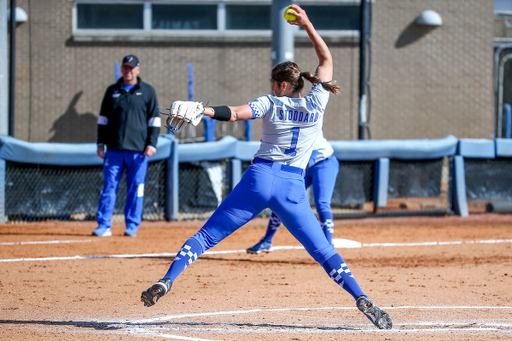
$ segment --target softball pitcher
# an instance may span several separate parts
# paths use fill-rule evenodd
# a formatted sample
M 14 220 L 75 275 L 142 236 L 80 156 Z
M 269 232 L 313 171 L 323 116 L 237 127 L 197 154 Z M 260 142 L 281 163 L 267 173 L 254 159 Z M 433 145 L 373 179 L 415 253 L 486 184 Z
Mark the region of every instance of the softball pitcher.
M 273 68 L 271 78 L 273 95 L 266 95 L 240 106 L 223 106 L 203 108 L 199 102 L 173 102 L 167 122 L 171 130 L 178 131 L 184 122 L 197 125 L 203 115 L 223 121 L 262 119 L 262 135 L 260 148 L 255 155 L 253 162 L 238 184 L 197 233 L 185 242 L 164 277 L 142 293 L 141 300 L 145 306 L 152 306 L 163 296 L 169 292 L 175 279 L 202 254 L 252 219 L 264 209 L 269 208 L 278 215 L 293 236 L 304 246 L 307 251 L 325 270 L 332 279 L 354 297 L 357 307 L 379 328 L 391 329 L 392 323 L 389 314 L 376 306 L 365 295 L 342 258 L 326 239 L 306 198 L 304 178 L 307 164 L 322 133 L 323 115 L 331 92 L 337 95 L 339 88 L 331 83 L 333 72 L 333 59 L 326 44 L 314 28 L 305 11 L 297 5 L 290 5 L 296 12 L 297 21 L 288 23 L 303 27 L 311 40 L 319 61 L 315 74 L 301 71 L 294 62 L 283 62 Z M 305 79 L 313 83 L 311 91 L 304 98 L 301 93 Z
M 333 154 L 334 152 L 332 147 L 326 139 L 322 135 L 317 142 L 319 147 L 313 153 L 310 159 L 306 170 L 305 183 L 306 189 L 312 185 L 316 208 L 319 216 L 321 225 L 325 236 L 330 244 L 332 243 L 334 224 L 333 215 L 331 209 L 331 200 L 336 182 L 337 175 L 339 171 L 339 162 Z M 247 253 L 255 254 L 272 251 L 272 240 L 275 234 L 281 225 L 281 221 L 273 211 L 270 218 L 265 236 L 255 245 L 247 249 Z

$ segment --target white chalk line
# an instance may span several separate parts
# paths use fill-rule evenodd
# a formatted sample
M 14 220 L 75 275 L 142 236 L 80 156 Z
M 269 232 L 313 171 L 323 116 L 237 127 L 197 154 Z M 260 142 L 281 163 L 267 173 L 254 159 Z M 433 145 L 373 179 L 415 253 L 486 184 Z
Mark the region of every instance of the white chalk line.
M 126 326 L 117 332 L 147 336 L 159 336 L 165 338 L 186 340 L 213 341 L 202 339 L 195 339 L 170 333 L 178 331 L 182 333 L 190 332 L 236 334 L 259 334 L 270 333 L 293 334 L 350 333 L 432 333 L 463 332 L 467 333 L 498 332 L 504 334 L 512 333 L 512 323 L 475 322 L 474 320 L 466 322 L 436 321 L 430 321 L 403 323 L 395 323 L 392 330 L 378 330 L 370 324 L 366 325 L 356 325 L 349 327 L 295 324 L 294 326 L 279 324 L 274 325 L 267 323 L 260 325 L 253 323 L 212 323 L 218 326 L 197 324 L 197 326 L 189 325 L 170 326 L 162 325 L 162 322 L 179 319 L 210 316 L 229 315 L 276 312 L 298 311 L 333 310 L 356 310 L 356 307 L 318 307 L 316 308 L 280 308 L 221 311 L 205 313 L 174 315 L 128 322 Z M 434 309 L 478 310 L 499 309 L 511 310 L 512 307 L 480 306 L 401 306 L 399 307 L 382 307 L 386 310 L 413 309 L 425 310 Z
M 128 328 L 128 330 L 122 332 L 118 332 L 117 334 L 126 335 L 126 334 L 131 335 L 135 334 L 136 336 L 153 337 L 182 340 L 191 341 L 218 341 L 214 340 L 199 338 L 189 337 L 177 335 L 168 334 L 164 333 L 160 330 L 156 331 L 152 331 L 144 328 Z
M 129 335 L 139 337 L 154 337 L 190 341 L 216 341 L 199 337 L 191 337 L 175 334 L 181 334 L 190 332 L 195 333 L 210 334 L 215 333 L 220 337 L 224 334 L 263 334 L 267 333 L 278 334 L 298 334 L 305 335 L 309 334 L 344 333 L 392 333 L 396 334 L 405 333 L 480 333 L 492 332 L 502 334 L 512 334 L 512 323 L 480 321 L 470 320 L 466 322 L 456 321 L 425 321 L 398 323 L 394 322 L 394 328 L 390 330 L 379 330 L 370 323 L 365 324 L 325 325 L 287 324 L 254 323 L 218 322 L 205 323 L 201 322 L 170 322 L 166 325 L 166 321 L 207 316 L 232 315 L 259 313 L 297 311 L 340 310 L 357 310 L 357 307 L 337 307 L 295 308 L 270 308 L 243 310 L 220 311 L 204 313 L 185 314 L 165 316 L 156 318 L 130 321 L 125 319 L 121 321 L 87 321 L 85 326 L 97 329 L 94 325 L 101 325 L 106 332 L 121 335 Z M 449 310 L 453 309 L 460 310 L 512 310 L 511 306 L 400 306 L 396 307 L 382 307 L 386 310 Z M 73 325 L 78 326 L 85 321 L 76 322 L 69 321 Z
M 474 244 L 489 244 L 508 243 L 512 243 L 512 239 L 506 239 L 504 240 L 490 240 L 468 241 L 464 241 L 442 242 L 435 242 L 413 243 L 376 243 L 362 244 L 362 247 L 385 247 L 408 246 L 440 246 L 451 245 Z
M 16 242 L 4 242 L 0 243 L 0 246 L 23 245 L 46 244 L 50 244 L 71 243 L 80 243 L 93 242 L 93 240 L 53 240 L 51 241 L 36 241 Z
M 330 310 L 355 310 L 355 307 L 318 307 L 316 308 L 283 308 L 261 309 L 240 310 L 230 311 L 223 311 L 204 313 L 200 313 L 164 316 L 150 319 L 136 320 L 131 323 L 150 323 L 166 321 L 177 319 L 196 317 L 221 315 L 238 314 L 248 314 L 262 312 L 294 311 Z M 441 310 L 445 309 L 466 310 L 497 310 L 502 309 L 507 310 L 512 309 L 512 306 L 401 306 L 397 307 L 382 307 L 382 309 L 387 310 L 413 309 L 428 310 Z
M 274 326 L 266 324 L 264 326 L 252 325 L 245 329 L 236 324 L 230 323 L 225 323 L 226 328 L 212 327 L 205 327 L 199 326 L 202 332 L 235 333 L 249 334 L 260 333 L 278 333 L 289 334 L 293 333 L 304 334 L 361 332 L 368 333 L 410 333 L 473 332 L 490 332 L 511 333 L 512 331 L 512 323 L 466 322 L 455 322 L 439 321 L 425 322 L 413 323 L 394 323 L 395 329 L 389 330 L 382 330 L 376 329 L 372 326 L 356 326 L 348 328 L 339 328 L 333 327 L 326 330 L 326 326 L 314 326 L 296 325 L 296 327 L 286 327 L 279 325 Z M 319 307 L 317 308 L 290 308 L 256 309 L 232 311 L 216 311 L 218 312 L 173 315 L 135 321 L 130 322 L 130 324 L 143 324 L 160 323 L 166 321 L 188 318 L 210 316 L 247 314 L 272 312 L 330 310 L 354 310 L 357 308 L 351 307 Z M 500 309 L 510 310 L 512 307 L 507 306 L 503 307 L 489 306 L 401 306 L 399 307 L 382 307 L 387 311 L 403 309 L 434 310 L 448 309 L 463 310 L 477 310 Z M 198 332 L 198 328 L 180 326 L 180 332 L 192 331 Z M 165 337 L 171 336 L 161 329 L 161 324 L 159 334 L 157 330 L 150 334 Z M 145 335 L 146 330 L 138 326 L 137 331 Z M 181 338 L 177 335 L 172 335 L 172 338 Z M 502 328 L 509 328 L 510 330 L 505 330 Z M 148 326 L 151 330 L 154 327 Z M 420 328 L 411 328 L 415 326 Z M 395 327 L 402 327 L 398 329 Z
M 148 254 L 126 254 L 112 255 L 90 256 L 78 256 L 80 255 L 65 257 L 50 257 L 28 258 L 0 259 L 0 262 L 14 262 L 37 261 L 75 260 L 97 259 L 116 258 L 144 258 L 167 257 L 175 257 L 177 253 L 152 253 Z M 490 240 L 468 241 L 438 242 L 410 243 L 377 243 L 361 244 L 361 247 L 392 247 L 415 246 L 443 246 L 450 245 L 473 244 L 487 244 L 512 243 L 512 239 L 507 239 L 503 240 Z M 203 255 L 246 253 L 246 250 L 226 250 L 224 251 L 206 251 Z M 280 250 L 293 250 L 304 249 L 304 246 L 276 246 L 271 250 L 275 251 Z M 354 244 L 359 242 L 344 240 L 349 242 L 349 248 L 354 248 Z
M 222 334 L 243 334 L 247 335 L 262 334 L 298 334 L 304 336 L 310 334 L 318 334 L 322 335 L 327 334 L 353 333 L 362 334 L 403 334 L 414 333 L 419 334 L 434 333 L 438 334 L 443 333 L 477 333 L 479 334 L 492 332 L 502 334 L 510 334 L 510 331 L 504 330 L 498 327 L 494 328 L 481 327 L 459 328 L 440 327 L 440 328 L 423 329 L 405 328 L 386 330 L 381 330 L 371 326 L 367 327 L 358 325 L 348 329 L 344 328 L 323 329 L 322 327 L 308 329 L 300 328 L 290 328 L 284 329 L 281 327 L 273 328 L 269 327 L 254 329 L 245 329 L 237 327 L 229 329 L 219 328 L 208 328 L 199 330 L 196 328 L 183 328 L 167 330 L 158 329 L 130 328 L 116 332 L 120 335 L 130 335 L 144 337 L 152 336 L 171 339 L 186 340 L 211 341 L 217 340 L 193 338 L 167 333 L 179 330 L 182 333 L 192 332 L 208 334 L 217 333 L 220 338 Z

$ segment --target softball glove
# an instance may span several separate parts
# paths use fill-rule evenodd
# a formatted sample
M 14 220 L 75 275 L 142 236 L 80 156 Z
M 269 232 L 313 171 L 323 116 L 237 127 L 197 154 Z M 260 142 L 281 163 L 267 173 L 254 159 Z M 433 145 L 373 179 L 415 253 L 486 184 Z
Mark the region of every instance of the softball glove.
M 172 105 L 169 111 L 168 117 L 166 121 L 166 127 L 174 133 L 178 133 L 184 124 L 187 123 L 192 125 L 197 126 L 201 120 L 204 114 L 204 107 L 201 102 L 191 101 L 175 101 Z

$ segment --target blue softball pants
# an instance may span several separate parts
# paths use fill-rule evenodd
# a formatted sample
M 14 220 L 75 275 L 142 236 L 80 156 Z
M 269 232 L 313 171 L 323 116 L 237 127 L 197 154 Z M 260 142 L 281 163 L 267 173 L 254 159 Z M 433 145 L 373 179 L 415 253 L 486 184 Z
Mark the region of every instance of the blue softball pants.
M 326 237 L 330 243 L 332 242 L 333 228 L 334 227 L 333 216 L 331 208 L 331 202 L 336 182 L 337 176 L 339 172 L 339 162 L 334 155 L 332 155 L 324 160 L 317 163 L 308 169 L 306 173 L 305 184 L 307 189 L 312 184 L 316 209 L 318 213 L 322 228 Z
M 265 208 L 269 208 L 278 215 L 291 234 L 304 246 L 306 250 L 325 270 L 333 280 L 356 298 L 364 294 L 357 283 L 343 260 L 327 240 L 306 198 L 304 174 L 305 171 L 299 168 L 287 166 L 257 158 L 244 174 L 240 182 L 216 210 L 202 228 L 192 237 L 181 248 L 164 278 L 170 278 L 173 282 L 180 273 L 203 253 L 216 245 L 239 228 L 251 220 Z
M 148 164 L 148 158 L 143 152 L 139 152 L 124 150 L 112 150 L 106 152 L 103 167 L 104 178 L 102 191 L 100 198 L 97 216 L 97 220 L 99 227 L 105 227 L 110 228 L 112 223 L 111 219 L 114 211 L 120 181 L 124 171 L 126 170 L 126 176 L 127 192 L 126 203 L 124 212 L 125 216 L 125 222 L 127 230 L 136 232 L 141 221 L 144 195 L 144 186 Z
M 334 223 L 331 207 L 331 201 L 335 186 L 337 176 L 339 172 L 339 162 L 333 154 L 331 156 L 319 162 L 312 165 L 306 170 L 305 183 L 305 187 L 308 188 L 312 185 L 316 209 L 318 213 L 321 225 L 328 242 L 332 243 Z M 273 212 L 270 218 L 267 230 L 263 240 L 267 242 L 271 243 L 273 238 L 281 223 L 279 217 Z

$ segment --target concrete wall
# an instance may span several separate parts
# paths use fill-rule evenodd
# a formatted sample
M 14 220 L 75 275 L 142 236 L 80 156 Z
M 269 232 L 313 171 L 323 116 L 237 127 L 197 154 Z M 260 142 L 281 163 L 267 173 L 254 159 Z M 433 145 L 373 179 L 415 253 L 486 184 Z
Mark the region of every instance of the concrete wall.
M 61 142 L 94 142 L 96 138 L 96 121 L 104 91 L 114 80 L 114 64 L 128 54 L 136 54 L 141 62 L 141 78 L 155 87 L 160 104 L 167 107 L 175 100 L 188 98 L 187 64 L 194 63 L 195 99 L 215 105 L 224 104 L 239 105 L 269 92 L 270 57 L 271 41 L 263 39 L 259 42 L 174 42 L 168 39 L 139 41 L 84 41 L 73 36 L 72 14 L 74 2 L 67 0 L 18 0 L 16 4 L 27 12 L 30 21 L 19 26 L 17 32 L 17 73 L 15 137 L 32 142 L 48 141 Z M 375 0 L 373 7 L 371 89 L 372 93 L 371 129 L 372 139 L 438 138 L 451 134 L 459 138 L 492 138 L 494 121 L 492 89 L 493 59 L 493 3 L 487 0 Z M 329 42 L 335 61 L 335 79 L 342 88 L 341 96 L 331 96 L 324 128 L 328 140 L 357 140 L 359 46 L 357 41 Z M 315 71 L 316 57 L 310 43 L 296 40 L 295 60 L 304 70 Z M 415 18 L 425 9 L 436 10 L 443 19 L 443 26 L 430 30 L 413 25 Z M 253 139 L 260 140 L 260 123 L 255 120 Z

